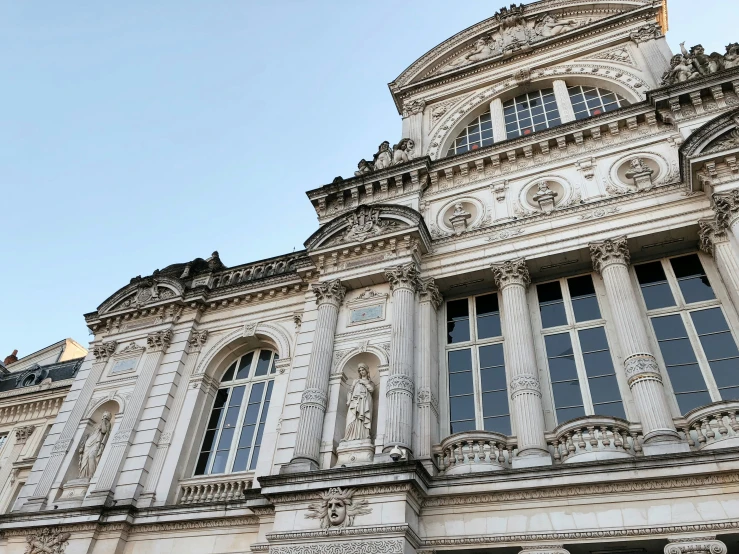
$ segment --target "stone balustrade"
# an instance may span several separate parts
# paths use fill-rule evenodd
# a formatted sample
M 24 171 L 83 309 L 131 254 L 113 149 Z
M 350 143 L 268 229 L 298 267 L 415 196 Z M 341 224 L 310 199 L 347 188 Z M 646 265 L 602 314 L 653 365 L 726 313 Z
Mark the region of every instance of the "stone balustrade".
M 201 476 L 180 481 L 178 504 L 192 504 L 216 502 L 225 502 L 238 501 L 243 499 L 245 491 L 251 488 L 253 479 L 251 475 L 247 476 L 241 475 L 219 475 L 217 476 Z
M 693 410 L 687 413 L 684 418 L 676 421 L 676 426 L 682 431 L 693 450 L 709 450 L 739 446 L 739 423 L 736 418 L 739 411 L 739 401 L 720 401 Z
M 216 274 L 213 279 L 212 288 L 219 288 L 259 280 L 264 278 L 277 276 L 293 272 L 301 259 L 301 255 L 294 255 L 286 257 L 276 258 L 259 263 L 229 269 Z
M 618 418 L 599 416 L 587 416 L 566 422 L 560 425 L 552 432 L 547 434 L 547 440 L 554 463 L 569 463 L 604 460 L 631 457 L 642 454 L 642 448 L 641 443 L 643 439 L 640 425 L 631 425 L 625 420 Z
M 516 437 L 508 437 L 498 433 L 483 431 L 468 431 L 454 434 L 446 438 L 440 445 L 435 448 L 437 463 L 441 474 L 449 475 L 493 471 L 510 468 L 512 459 L 515 454 L 516 444 Z

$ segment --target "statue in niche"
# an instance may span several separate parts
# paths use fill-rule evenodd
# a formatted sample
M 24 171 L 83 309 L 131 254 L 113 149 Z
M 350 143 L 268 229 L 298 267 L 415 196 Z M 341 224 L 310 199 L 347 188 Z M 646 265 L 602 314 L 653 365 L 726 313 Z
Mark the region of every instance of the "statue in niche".
M 414 146 L 414 141 L 409 138 L 403 138 L 399 143 L 393 146 L 393 165 L 396 165 L 408 162 L 411 158 L 411 152 Z
M 81 445 L 78 451 L 79 457 L 79 477 L 89 479 L 93 476 L 100 460 L 111 430 L 111 414 L 107 411 L 102 414 L 101 421 L 90 434 L 85 434 L 82 438 Z
M 633 179 L 635 185 L 640 190 L 650 190 L 652 187 L 652 176 L 654 172 L 641 158 L 635 157 L 630 160 L 630 169 L 625 174 L 626 178 Z
M 370 173 L 374 170 L 374 168 L 371 163 L 364 159 L 361 159 L 358 164 L 358 168 L 353 175 L 358 176 Z
M 319 519 L 322 528 L 326 529 L 332 527 L 348 527 L 354 525 L 354 520 L 357 515 L 364 515 L 372 512 L 372 508 L 370 508 L 366 499 L 354 500 L 355 489 L 343 489 L 336 487 L 329 490 L 321 494 L 321 499 L 318 503 L 310 504 L 304 518 L 311 519 Z
M 549 38 L 574 29 L 581 25 L 576 19 L 559 19 L 553 14 L 546 14 L 537 24 L 535 28 L 536 34 L 544 38 Z M 587 21 L 582 24 L 586 24 L 590 21 Z
M 726 53 L 724 56 L 724 69 L 728 69 L 733 68 L 739 66 L 739 43 L 732 43 L 726 46 Z
M 375 170 L 379 170 L 387 168 L 392 165 L 392 154 L 390 150 L 390 145 L 388 141 L 383 141 L 378 148 L 378 152 L 374 156 L 374 161 L 373 165 Z
M 538 203 L 541 209 L 547 214 L 553 212 L 555 205 L 555 199 L 558 195 L 558 193 L 550 189 L 548 184 L 546 181 L 542 181 L 537 184 L 537 192 L 533 195 L 533 200 Z
M 365 363 L 360 363 L 357 368 L 359 377 L 353 381 L 348 395 L 347 402 L 348 409 L 344 440 L 347 441 L 370 439 L 373 403 L 372 398 L 372 394 L 375 388 L 374 383 L 370 380 L 369 371 L 369 367 Z

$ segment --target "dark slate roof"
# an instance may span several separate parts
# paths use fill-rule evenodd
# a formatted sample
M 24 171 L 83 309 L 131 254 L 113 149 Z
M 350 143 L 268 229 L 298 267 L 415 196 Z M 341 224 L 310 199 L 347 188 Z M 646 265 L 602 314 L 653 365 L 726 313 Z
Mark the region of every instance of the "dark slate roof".
M 38 385 L 47 378 L 51 378 L 52 382 L 62 381 L 73 378 L 77 373 L 81 365 L 84 358 L 75 359 L 41 366 L 36 364 L 22 371 L 10 373 L 0 379 L 0 392 L 4 392 Z

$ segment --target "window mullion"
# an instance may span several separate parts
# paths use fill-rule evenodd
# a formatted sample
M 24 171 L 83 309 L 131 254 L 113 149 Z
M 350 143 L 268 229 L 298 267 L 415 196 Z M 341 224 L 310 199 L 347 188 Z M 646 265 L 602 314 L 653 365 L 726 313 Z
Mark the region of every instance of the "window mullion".
M 593 415 L 594 411 L 587 373 L 585 369 L 584 359 L 579 340 L 579 336 L 576 329 L 573 329 L 569 331 L 573 349 L 580 388 L 582 397 L 583 405 L 586 415 Z
M 686 306 L 678 280 L 675 276 L 669 258 L 663 258 L 661 261 L 666 278 L 671 290 L 673 297 L 677 305 L 672 308 L 675 310 L 684 310 Z
M 475 407 L 475 428 L 478 430 L 484 430 L 483 404 L 482 401 L 482 390 L 480 370 L 480 365 L 479 348 L 476 344 L 471 347 L 472 367 L 473 389 L 474 395 L 473 395 Z
M 222 410 L 221 417 L 213 444 L 211 448 L 211 458 L 206 468 L 205 475 L 211 475 L 212 467 L 215 462 L 218 446 L 224 426 L 229 402 L 234 388 L 230 388 Z
M 253 383 L 246 383 L 242 386 L 245 386 L 244 395 L 239 410 L 234 431 L 234 436 L 232 441 L 226 466 L 226 473 L 231 473 L 238 448 L 239 439 L 242 431 L 243 423 L 243 419 L 245 416 L 245 412 L 248 406 L 248 400 Z
M 266 380 L 263 389 L 260 401 L 260 405 L 258 410 L 255 428 L 253 436 L 249 447 L 250 447 L 249 457 L 248 458 L 245 469 L 248 471 L 251 466 L 252 459 L 254 455 L 254 451 L 261 423 L 262 411 L 264 410 L 266 394 L 269 387 L 269 380 Z
M 705 353 L 697 331 L 694 326 L 691 315 L 691 311 L 685 310 L 680 312 L 691 344 L 712 401 L 716 401 L 721 400 L 720 392 L 716 383 L 707 357 Z

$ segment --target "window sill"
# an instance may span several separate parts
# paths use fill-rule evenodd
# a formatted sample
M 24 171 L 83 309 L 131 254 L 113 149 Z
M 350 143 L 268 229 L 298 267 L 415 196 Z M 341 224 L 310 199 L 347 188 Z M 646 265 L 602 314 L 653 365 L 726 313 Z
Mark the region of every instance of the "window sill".
M 238 501 L 242 499 L 246 490 L 250 489 L 254 480 L 254 471 L 237 473 L 213 475 L 203 475 L 180 480 L 177 504 L 189 504 Z

